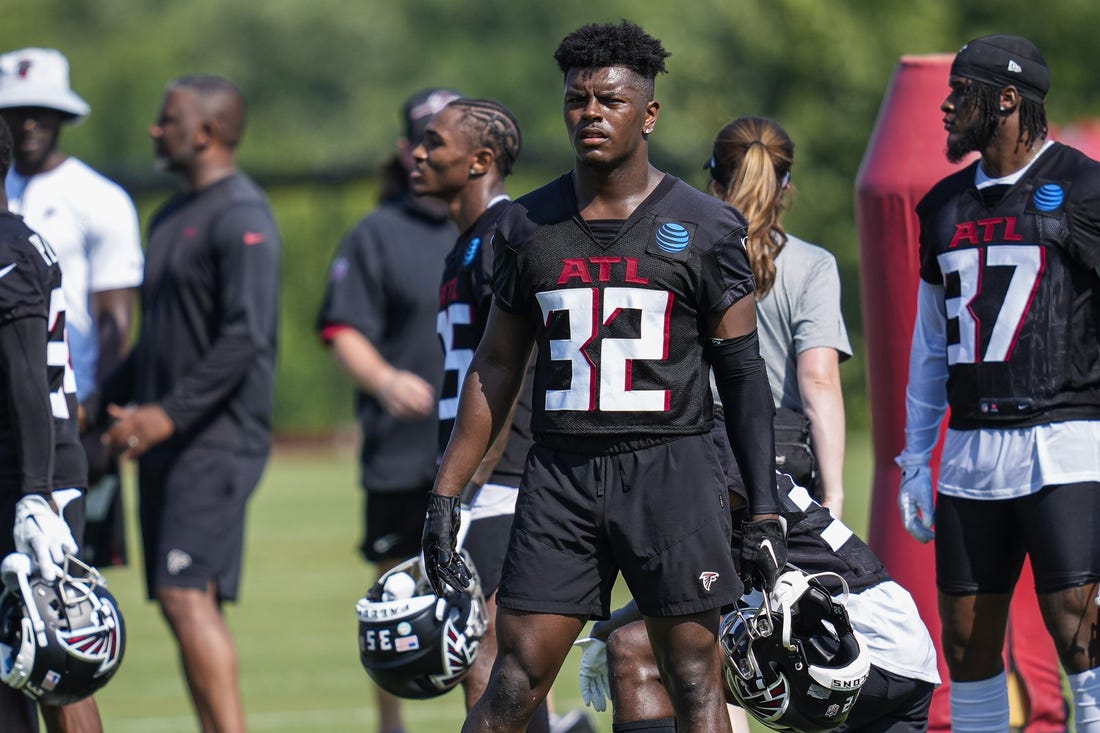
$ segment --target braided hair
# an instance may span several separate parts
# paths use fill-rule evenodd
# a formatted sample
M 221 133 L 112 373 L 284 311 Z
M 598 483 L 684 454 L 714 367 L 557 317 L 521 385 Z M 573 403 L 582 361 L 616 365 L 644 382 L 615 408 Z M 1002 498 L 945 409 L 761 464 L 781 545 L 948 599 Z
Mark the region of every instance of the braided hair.
M 518 122 L 510 110 L 498 102 L 487 99 L 460 98 L 450 102 L 447 107 L 461 110 L 462 116 L 459 124 L 475 146 L 488 148 L 493 151 L 495 164 L 502 177 L 509 176 L 521 151 L 522 137 Z

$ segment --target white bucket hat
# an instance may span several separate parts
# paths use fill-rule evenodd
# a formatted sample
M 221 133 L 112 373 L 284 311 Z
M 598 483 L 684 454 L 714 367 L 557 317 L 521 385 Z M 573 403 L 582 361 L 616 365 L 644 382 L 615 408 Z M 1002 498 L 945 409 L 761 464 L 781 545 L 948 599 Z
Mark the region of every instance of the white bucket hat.
M 0 109 L 19 107 L 38 107 L 57 110 L 79 119 L 87 116 L 90 112 L 90 106 L 70 88 L 68 61 L 63 54 L 54 49 L 36 48 L 27 48 L 3 54 L 0 58 Z

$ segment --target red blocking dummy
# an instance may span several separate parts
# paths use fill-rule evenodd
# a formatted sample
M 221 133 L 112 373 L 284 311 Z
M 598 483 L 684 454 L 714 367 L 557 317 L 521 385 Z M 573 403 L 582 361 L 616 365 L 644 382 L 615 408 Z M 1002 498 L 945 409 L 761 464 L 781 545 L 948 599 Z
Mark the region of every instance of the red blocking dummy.
M 958 169 L 945 159 L 946 137 L 939 107 L 949 91 L 948 78 L 952 55 L 902 56 L 887 90 L 857 177 L 856 192 L 861 258 L 861 289 L 873 434 L 874 465 L 869 543 L 897 580 L 911 592 L 940 652 L 940 637 L 933 546 L 919 544 L 904 530 L 897 505 L 900 472 L 893 459 L 904 448 L 905 392 L 919 278 L 919 226 L 914 206 L 938 180 Z M 1029 697 L 1028 733 L 1066 730 L 1066 713 L 1053 643 L 1043 629 L 1029 566 L 1018 584 L 1012 607 L 1006 653 Z M 934 694 L 929 730 L 950 731 L 947 672 L 940 653 L 940 673 L 945 683 Z M 938 472 L 941 445 L 937 445 L 932 462 L 933 473 Z

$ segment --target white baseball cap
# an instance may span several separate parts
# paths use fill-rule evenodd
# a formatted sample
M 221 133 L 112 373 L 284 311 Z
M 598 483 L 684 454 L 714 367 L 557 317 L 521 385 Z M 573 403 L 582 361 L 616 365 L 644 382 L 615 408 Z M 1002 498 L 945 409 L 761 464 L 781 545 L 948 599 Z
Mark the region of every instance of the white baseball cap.
M 0 58 L 0 109 L 19 107 L 37 107 L 58 110 L 78 119 L 85 117 L 90 113 L 90 106 L 70 88 L 68 61 L 62 53 L 54 49 L 36 48 L 27 48 L 3 54 Z

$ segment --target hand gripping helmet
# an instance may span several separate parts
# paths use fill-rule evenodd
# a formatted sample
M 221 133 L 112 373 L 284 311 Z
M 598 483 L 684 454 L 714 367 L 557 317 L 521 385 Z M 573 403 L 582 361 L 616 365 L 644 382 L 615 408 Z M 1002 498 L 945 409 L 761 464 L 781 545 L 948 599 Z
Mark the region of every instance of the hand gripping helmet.
M 478 577 L 471 560 L 463 549 L 462 556 L 474 576 L 470 591 L 450 590 L 445 597 L 436 596 L 422 570 L 419 557 L 414 557 L 399 564 L 380 578 L 356 605 L 359 622 L 358 640 L 361 661 L 368 674 L 381 688 L 399 697 L 411 699 L 432 698 L 447 692 L 460 682 L 475 660 L 488 623 L 487 609 Z
M 869 673 L 870 661 L 868 651 L 854 634 L 844 604 L 836 601 L 816 578 L 795 570 L 780 575 L 770 601 L 765 597 L 758 608 L 743 608 L 724 616 L 720 630 L 727 689 L 735 701 L 757 720 L 774 730 L 819 733 L 830 730 L 844 723 Z M 848 588 L 841 578 L 845 600 Z
M 0 680 L 36 701 L 52 705 L 65 705 L 89 696 L 106 684 L 116 672 L 124 654 L 125 632 L 122 616 L 112 595 L 106 590 L 104 577 L 96 570 L 70 555 L 64 560 L 62 577 L 48 583 L 32 568 L 30 557 L 12 552 L 0 565 L 4 588 L 0 601 Z

